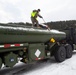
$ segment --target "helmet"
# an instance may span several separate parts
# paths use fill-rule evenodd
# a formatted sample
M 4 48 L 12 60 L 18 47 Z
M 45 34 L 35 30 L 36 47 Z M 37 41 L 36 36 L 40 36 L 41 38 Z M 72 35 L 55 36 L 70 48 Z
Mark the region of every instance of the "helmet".
M 39 8 L 38 11 L 41 11 Z

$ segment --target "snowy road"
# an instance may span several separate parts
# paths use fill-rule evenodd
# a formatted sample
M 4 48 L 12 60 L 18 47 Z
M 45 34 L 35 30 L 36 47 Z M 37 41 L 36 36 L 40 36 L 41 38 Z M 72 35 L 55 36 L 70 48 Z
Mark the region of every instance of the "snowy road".
M 73 54 L 72 58 L 68 59 L 61 63 L 57 63 L 54 58 L 49 59 L 51 60 L 44 61 L 40 61 L 34 64 L 30 64 L 26 65 L 27 64 L 21 63 L 17 64 L 16 66 L 11 69 L 7 68 L 9 69 L 1 69 L 0 71 L 0 75 L 76 75 L 76 51 L 74 51 Z M 19 71 L 20 70 L 22 71 Z

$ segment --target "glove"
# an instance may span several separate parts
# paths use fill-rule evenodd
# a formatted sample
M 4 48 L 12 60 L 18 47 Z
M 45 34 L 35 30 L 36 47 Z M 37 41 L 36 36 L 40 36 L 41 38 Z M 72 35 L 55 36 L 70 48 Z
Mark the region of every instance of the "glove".
M 41 15 L 40 18 L 43 18 Z

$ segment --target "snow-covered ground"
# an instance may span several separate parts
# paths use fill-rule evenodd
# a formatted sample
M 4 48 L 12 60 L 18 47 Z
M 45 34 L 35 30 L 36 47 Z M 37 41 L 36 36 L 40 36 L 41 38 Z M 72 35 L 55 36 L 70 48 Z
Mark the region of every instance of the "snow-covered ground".
M 33 64 L 27 64 L 27 65 L 23 63 L 19 62 L 21 63 L 16 64 L 13 68 L 9 69 L 10 68 L 5 69 L 1 69 L 0 71 L 0 75 L 76 75 L 76 51 L 74 51 L 73 54 L 72 58 L 68 59 L 61 63 L 57 63 L 53 57 L 49 60 L 45 61 L 40 61 Z M 19 71 L 20 70 L 22 71 Z

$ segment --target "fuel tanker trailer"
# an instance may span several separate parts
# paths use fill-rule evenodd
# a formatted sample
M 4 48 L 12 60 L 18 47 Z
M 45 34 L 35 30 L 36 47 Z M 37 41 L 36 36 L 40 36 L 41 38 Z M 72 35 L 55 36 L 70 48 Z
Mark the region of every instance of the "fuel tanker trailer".
M 0 68 L 1 68 L 3 64 L 8 67 L 13 67 L 17 62 L 18 64 L 18 59 L 21 58 L 21 60 L 19 61 L 26 63 L 31 63 L 35 61 L 49 58 L 52 56 L 54 56 L 56 60 L 56 61 L 60 62 L 64 61 L 66 57 L 70 58 L 72 56 L 69 52 L 68 56 L 67 53 L 69 48 L 71 52 L 72 47 L 71 49 L 71 45 L 65 42 L 66 40 L 65 41 L 66 37 L 66 33 L 64 32 L 52 29 L 51 30 L 39 28 L 25 27 L 27 26 L 22 27 L 24 26 L 21 27 L 8 25 L 4 24 L 5 25 L 0 25 Z

